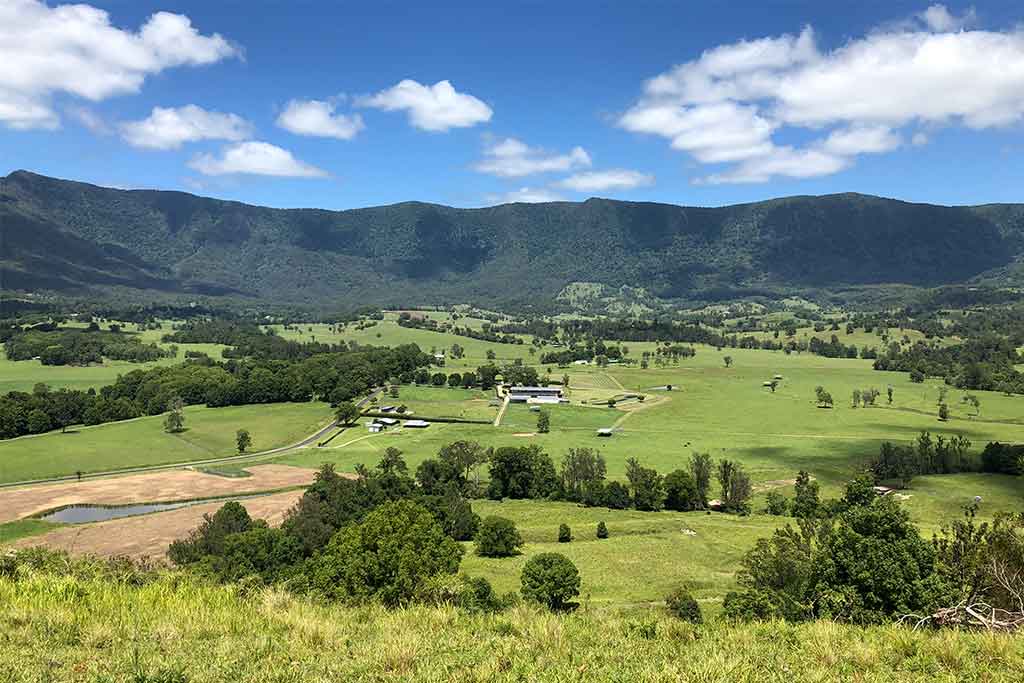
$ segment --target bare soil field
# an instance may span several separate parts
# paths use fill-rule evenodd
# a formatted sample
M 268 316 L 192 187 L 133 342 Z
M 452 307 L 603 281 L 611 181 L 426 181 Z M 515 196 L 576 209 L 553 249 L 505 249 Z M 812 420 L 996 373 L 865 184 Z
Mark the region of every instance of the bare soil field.
M 46 546 L 76 554 L 108 556 L 127 556 L 136 559 L 146 558 L 156 562 L 166 562 L 166 550 L 173 540 L 186 537 L 190 531 L 200 524 L 204 514 L 213 514 L 223 503 L 218 502 L 191 506 L 169 511 L 90 524 L 66 526 L 40 536 L 23 539 L 14 543 L 14 547 Z M 273 526 L 280 525 L 287 510 L 293 506 L 304 493 L 300 489 L 242 501 L 251 517 L 264 519 Z
M 162 471 L 117 477 L 31 486 L 0 491 L 0 523 L 16 520 L 59 507 L 78 504 L 97 504 L 116 505 L 152 502 L 168 502 L 249 493 L 307 485 L 312 482 L 316 470 L 283 465 L 268 464 L 246 467 L 252 476 L 241 478 L 225 477 L 187 469 Z

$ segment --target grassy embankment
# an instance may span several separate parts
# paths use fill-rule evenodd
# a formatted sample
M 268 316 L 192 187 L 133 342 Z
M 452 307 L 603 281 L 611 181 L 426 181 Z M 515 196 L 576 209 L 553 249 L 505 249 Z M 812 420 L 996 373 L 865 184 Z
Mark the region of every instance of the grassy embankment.
M 139 587 L 102 579 L 28 571 L 16 580 L 0 577 L 0 660 L 4 681 L 226 681 L 442 681 L 724 681 L 734 682 L 793 681 L 1019 681 L 1024 667 L 1024 638 L 980 633 L 915 631 L 896 626 L 862 628 L 826 622 L 798 625 L 775 623 L 735 626 L 717 622 L 695 628 L 655 611 L 638 614 L 611 613 L 584 605 L 574 614 L 558 615 L 523 606 L 497 615 L 472 615 L 450 608 L 419 607 L 393 611 L 316 604 L 273 589 L 245 595 L 236 588 L 205 586 L 183 577 L 170 576 Z M 583 574 L 584 592 L 593 577 Z

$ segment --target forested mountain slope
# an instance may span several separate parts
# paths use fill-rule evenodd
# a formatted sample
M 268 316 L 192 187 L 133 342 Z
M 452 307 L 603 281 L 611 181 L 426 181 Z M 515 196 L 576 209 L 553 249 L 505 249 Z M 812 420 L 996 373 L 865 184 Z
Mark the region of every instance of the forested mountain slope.
M 854 194 L 794 197 L 718 208 L 700 208 L 594 199 L 579 203 L 510 204 L 469 210 L 414 202 L 344 211 L 270 209 L 176 192 L 110 189 L 18 171 L 0 180 L 0 288 L 101 294 L 113 285 L 151 292 L 252 297 L 267 302 L 337 306 L 352 302 L 393 305 L 469 302 L 485 306 L 550 301 L 570 282 L 642 287 L 658 297 L 691 299 L 727 297 L 748 293 L 891 283 L 931 286 L 976 280 L 1000 283 L 1021 279 L 1024 244 L 1024 206 L 943 207 Z

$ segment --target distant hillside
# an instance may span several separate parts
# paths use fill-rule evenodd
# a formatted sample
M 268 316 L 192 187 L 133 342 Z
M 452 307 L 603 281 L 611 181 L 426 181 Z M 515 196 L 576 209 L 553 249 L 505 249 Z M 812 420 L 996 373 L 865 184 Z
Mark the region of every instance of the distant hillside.
M 594 199 L 579 203 L 509 204 L 473 210 L 414 202 L 344 211 L 270 209 L 175 192 L 115 190 L 18 171 L 0 181 L 0 286 L 6 290 L 42 290 L 100 296 L 112 290 L 250 298 L 264 302 L 335 308 L 360 303 L 403 305 L 463 302 L 499 306 L 551 302 L 572 282 L 642 288 L 654 297 L 693 300 L 887 283 L 929 286 L 968 282 L 1024 282 L 1024 205 L 942 207 L 854 194 L 787 198 L 715 209 Z

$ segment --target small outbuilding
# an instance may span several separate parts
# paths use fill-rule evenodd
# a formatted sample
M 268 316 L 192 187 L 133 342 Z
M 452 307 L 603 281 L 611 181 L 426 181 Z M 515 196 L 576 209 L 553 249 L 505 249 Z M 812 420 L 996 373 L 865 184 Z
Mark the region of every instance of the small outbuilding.
M 403 423 L 403 426 L 409 428 L 425 428 L 429 427 L 430 423 L 424 420 L 420 420 L 408 420 Z
M 613 428 L 599 428 L 596 433 L 600 437 L 611 437 L 613 434 Z

